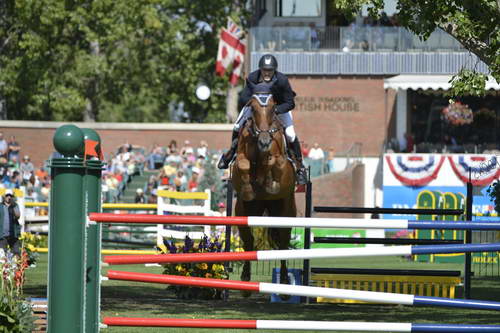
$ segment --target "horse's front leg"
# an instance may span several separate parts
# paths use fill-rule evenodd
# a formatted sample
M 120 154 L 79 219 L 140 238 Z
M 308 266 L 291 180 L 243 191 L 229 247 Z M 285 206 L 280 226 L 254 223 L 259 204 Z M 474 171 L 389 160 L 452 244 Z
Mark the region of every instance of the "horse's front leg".
M 238 154 L 236 162 L 239 171 L 241 175 L 241 179 L 242 183 L 241 188 L 241 198 L 245 201 L 251 201 L 255 199 L 255 193 L 250 182 L 250 172 L 251 164 L 249 160 L 242 154 Z
M 275 157 L 274 158 L 274 162 L 270 171 L 270 187 L 273 191 L 269 193 L 275 194 L 279 193 L 281 189 L 281 182 L 283 175 L 283 171 L 285 166 L 286 160 L 282 157 L 284 156 L 277 156 Z

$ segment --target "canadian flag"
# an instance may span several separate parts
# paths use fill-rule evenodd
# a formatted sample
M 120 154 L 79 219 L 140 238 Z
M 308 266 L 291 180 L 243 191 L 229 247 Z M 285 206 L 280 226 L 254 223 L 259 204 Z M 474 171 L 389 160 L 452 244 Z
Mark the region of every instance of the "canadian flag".
M 216 66 L 216 73 L 221 76 L 223 76 L 230 65 L 232 65 L 232 72 L 230 78 L 230 82 L 232 85 L 236 85 L 241 75 L 246 49 L 246 40 L 241 38 L 240 30 L 230 29 L 225 29 L 221 29 L 218 52 Z

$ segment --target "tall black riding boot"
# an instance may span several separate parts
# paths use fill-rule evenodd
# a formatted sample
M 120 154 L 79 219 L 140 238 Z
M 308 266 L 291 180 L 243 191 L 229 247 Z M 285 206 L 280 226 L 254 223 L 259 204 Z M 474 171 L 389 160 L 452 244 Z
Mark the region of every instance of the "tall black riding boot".
M 296 163 L 297 173 L 297 183 L 300 185 L 306 184 L 308 180 L 307 171 L 303 164 L 303 160 L 302 153 L 299 140 L 297 136 L 294 141 L 291 144 L 291 150 Z
M 217 167 L 220 169 L 226 169 L 230 166 L 229 165 L 233 159 L 238 145 L 238 140 L 239 132 L 237 131 L 233 131 L 232 133 L 231 146 L 229 150 L 226 153 L 222 154 L 218 162 Z

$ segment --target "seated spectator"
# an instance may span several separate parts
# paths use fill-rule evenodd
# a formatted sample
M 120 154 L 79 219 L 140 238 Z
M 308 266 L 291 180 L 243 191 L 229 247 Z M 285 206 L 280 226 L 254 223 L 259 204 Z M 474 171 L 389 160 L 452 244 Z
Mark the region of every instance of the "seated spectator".
M 177 163 L 173 160 L 171 160 L 167 165 L 163 167 L 164 175 L 168 177 L 168 178 L 172 178 L 176 175 L 177 171 Z
M 208 151 L 208 145 L 206 141 L 205 140 L 201 140 L 203 141 L 200 141 L 200 147 L 197 148 L 197 155 L 198 159 L 200 157 L 206 158 Z
M 188 182 L 187 188 L 189 192 L 194 192 L 198 191 L 199 179 L 199 175 L 200 171 L 199 168 L 195 167 L 193 167 L 192 170 L 192 174 Z
M 3 163 L 6 163 L 8 159 L 8 144 L 6 140 L 4 138 L 3 132 L 0 132 L 0 158 L 2 158 L 5 162 Z
M 22 175 L 22 180 L 23 184 L 27 183 L 33 173 L 34 173 L 35 169 L 33 164 L 30 160 L 30 157 L 27 155 L 25 155 L 19 167 L 21 175 Z
M 155 143 L 151 152 L 148 156 L 147 160 L 148 162 L 147 166 L 149 170 L 154 170 L 158 169 L 163 166 L 165 155 L 162 147 Z
M 182 162 L 182 158 L 178 150 L 174 149 L 173 149 L 165 160 L 166 164 L 170 164 L 173 160 L 177 166 L 181 164 Z
M 187 183 L 187 179 L 185 175 L 183 170 L 178 170 L 176 176 L 173 181 L 176 188 L 176 191 L 183 192 L 187 191 L 186 190 Z
M 157 204 L 157 190 L 155 189 L 154 188 L 151 192 L 151 193 L 148 198 L 147 203 L 150 204 Z
M 147 201 L 145 196 L 144 193 L 143 189 L 139 188 L 137 188 L 136 191 L 136 193 L 134 201 L 136 203 L 145 204 Z
M 14 135 L 12 135 L 9 140 L 8 143 L 8 159 L 11 160 L 15 158 L 18 162 L 19 161 L 19 157 L 20 151 L 21 148 L 19 144 L 16 140 Z

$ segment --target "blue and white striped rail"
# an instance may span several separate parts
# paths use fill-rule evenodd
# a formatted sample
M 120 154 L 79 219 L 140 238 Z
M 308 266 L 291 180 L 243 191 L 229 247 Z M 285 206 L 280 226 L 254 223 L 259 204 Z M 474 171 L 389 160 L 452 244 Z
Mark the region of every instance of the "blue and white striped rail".
M 500 302 L 476 300 L 466 300 L 437 297 L 416 296 L 403 294 L 340 289 L 269 283 L 228 280 L 170 275 L 118 271 L 110 270 L 107 273 L 107 278 L 111 280 L 133 281 L 140 282 L 166 284 L 203 287 L 227 289 L 251 291 L 268 294 L 280 294 L 311 297 L 318 297 L 348 299 L 371 302 L 377 302 L 391 304 L 437 306 L 473 309 L 494 310 L 500 311 Z
M 284 228 L 297 227 L 320 228 L 341 228 L 364 229 L 441 229 L 464 230 L 500 230 L 500 220 L 490 221 L 475 221 L 471 222 L 453 221 L 417 221 L 413 220 L 365 219 L 325 218 L 283 217 L 262 217 L 260 216 L 240 217 L 188 216 L 184 215 L 164 215 L 130 214 L 90 213 L 88 220 L 101 223 L 134 223 L 198 225 L 232 225 L 239 226 Z
M 215 262 L 240 261 L 257 261 L 278 260 L 301 259 L 336 258 L 358 257 L 381 256 L 388 256 L 395 255 L 402 256 L 422 254 L 433 254 L 500 251 L 500 243 L 487 243 L 483 244 L 461 244 L 421 246 L 395 246 L 372 248 L 333 248 L 286 250 L 262 251 L 234 252 L 196 253 L 163 254 L 153 255 L 136 255 L 104 256 L 103 262 L 110 265 L 161 263 Z

